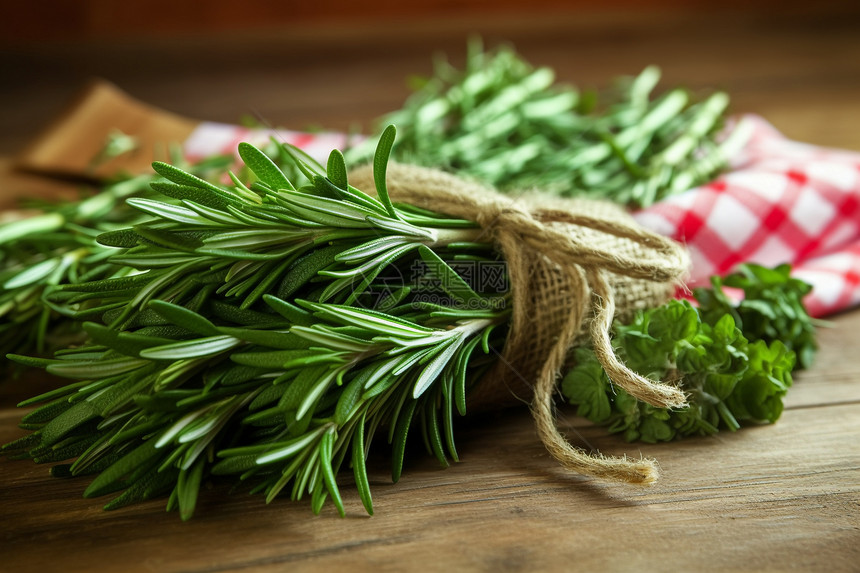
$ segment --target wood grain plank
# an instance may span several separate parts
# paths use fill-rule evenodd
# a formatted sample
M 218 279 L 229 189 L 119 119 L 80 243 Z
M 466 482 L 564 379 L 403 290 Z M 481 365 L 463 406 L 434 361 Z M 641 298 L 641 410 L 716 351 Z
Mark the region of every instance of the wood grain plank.
M 857 359 L 856 351 L 860 346 L 860 312 L 846 312 L 832 319 L 829 326 L 817 328 L 817 336 L 819 350 L 814 363 L 809 370 L 797 372 L 794 376 L 794 385 L 787 395 L 785 403 L 787 409 L 803 408 L 848 403 L 860 403 L 860 363 Z
M 348 516 L 340 520 L 329 506 L 317 517 L 311 515 L 307 503 L 278 500 L 267 508 L 260 498 L 229 492 L 225 484 L 210 485 L 202 496 L 200 509 L 191 523 L 181 523 L 176 514 L 165 514 L 163 499 L 109 513 L 98 509 L 104 501 L 80 499 L 88 479 L 60 480 L 48 477 L 45 467 L 6 460 L 0 461 L 0 505 L 4 510 L 0 539 L 16 550 L 9 564 L 16 571 L 40 571 L 61 558 L 67 571 L 88 571 L 95 563 L 111 563 L 130 571 L 276 571 L 288 565 L 322 571 L 348 567 L 389 571 L 408 569 L 512 570 L 559 569 L 573 563 L 592 569 L 662 566 L 670 570 L 782 570 L 790 567 L 813 568 L 824 552 L 833 571 L 852 571 L 860 542 L 860 405 L 856 369 L 846 348 L 854 347 L 860 313 L 849 313 L 835 320 L 836 328 L 825 332 L 817 365 L 799 377 L 788 408 L 779 423 L 712 437 L 658 445 L 625 444 L 562 408 L 562 426 L 574 443 L 609 453 L 653 457 L 660 461 L 664 477 L 653 487 L 620 486 L 572 475 L 557 467 L 538 442 L 528 412 L 517 410 L 480 416 L 460 423 L 458 446 L 463 461 L 444 471 L 421 453 L 413 453 L 401 483 L 391 485 L 383 454 L 370 459 L 376 516 L 366 517 L 348 476 L 341 476 Z M 0 418 L 0 442 L 21 435 L 7 409 Z M 843 403 L 821 404 L 834 396 Z
M 109 563 L 128 571 L 212 571 L 275 570 L 289 563 L 326 571 L 346 566 L 387 570 L 418 569 L 432 563 L 432 569 L 525 570 L 561 568 L 574 563 L 589 569 L 660 563 L 669 570 L 783 570 L 792 566 L 812 566 L 823 552 L 829 552 L 832 570 L 851 571 L 860 547 L 860 444 L 860 405 L 829 406 L 827 417 L 814 408 L 787 412 L 780 424 L 712 438 L 662 445 L 629 446 L 592 428 L 577 429 L 584 439 L 604 451 L 658 457 L 665 473 L 661 482 L 649 488 L 613 485 L 569 474 L 555 466 L 536 439 L 529 416 L 520 410 L 486 418 L 464 430 L 460 444 L 463 462 L 441 472 L 432 460 L 414 458 L 400 484 L 389 485 L 383 467 L 375 463 L 371 476 L 377 515 L 365 518 L 355 492 L 344 484 L 347 519 L 338 519 L 330 507 L 314 518 L 305 503 L 276 502 L 267 508 L 260 499 L 227 493 L 223 484 L 204 493 L 201 510 L 189 524 L 163 512 L 163 500 L 104 514 L 98 508 L 98 501 L 77 499 L 84 480 L 52 480 L 41 468 L 5 461 L 0 464 L 0 479 L 5 485 L 0 498 L 6 519 L 0 527 L 0 538 L 16 551 L 5 562 L 15 571 L 43 571 L 61 558 L 66 571 L 87 571 L 96 563 Z

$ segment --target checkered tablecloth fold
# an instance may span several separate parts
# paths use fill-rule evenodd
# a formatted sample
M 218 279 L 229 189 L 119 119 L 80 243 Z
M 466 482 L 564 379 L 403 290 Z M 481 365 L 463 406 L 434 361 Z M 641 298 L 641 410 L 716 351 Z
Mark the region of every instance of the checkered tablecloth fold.
M 735 130 L 743 121 L 751 132 L 749 143 L 731 160 L 731 169 L 710 183 L 664 200 L 636 214 L 637 220 L 644 226 L 683 242 L 689 249 L 693 263 L 689 286 L 702 286 L 712 274 L 726 275 L 741 263 L 754 262 L 770 266 L 788 262 L 794 265 L 794 275 L 813 284 L 813 291 L 806 300 L 810 312 L 819 317 L 860 303 L 860 153 L 829 149 L 791 141 L 758 116 L 743 116 L 736 121 Z

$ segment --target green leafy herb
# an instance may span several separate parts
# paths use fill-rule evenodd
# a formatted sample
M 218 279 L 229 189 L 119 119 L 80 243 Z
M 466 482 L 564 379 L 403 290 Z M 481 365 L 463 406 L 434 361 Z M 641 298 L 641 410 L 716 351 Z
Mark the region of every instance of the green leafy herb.
M 806 311 L 802 301 L 804 296 L 810 292 L 812 286 L 790 276 L 791 266 L 786 264 L 771 268 L 750 264 L 741 266 L 737 272 L 723 279 L 712 277 L 712 289 L 696 289 L 695 295 L 704 320 L 712 322 L 729 313 L 746 337 L 752 340 L 763 340 L 768 343 L 779 340 L 796 353 L 799 366 L 804 369 L 811 365 L 817 348 L 815 337 L 815 324 Z M 743 297 L 738 303 L 732 301 L 723 290 L 722 286 L 743 290 Z
M 578 406 L 578 414 L 594 422 L 607 425 L 610 432 L 623 434 L 626 440 L 665 441 L 684 436 L 713 434 L 722 428 L 734 431 L 741 427 L 741 422 L 776 422 L 783 409 L 782 399 L 792 382 L 791 373 L 795 365 L 795 353 L 792 348 L 803 349 L 810 361 L 815 348 L 813 325 L 800 300 L 810 287 L 799 280 L 789 278 L 787 265 L 772 269 L 749 264 L 724 280 L 712 279 L 714 289 L 696 289 L 697 308 L 686 301 L 671 301 L 662 307 L 641 311 L 629 325 L 616 324 L 614 344 L 618 353 L 632 369 L 653 379 L 678 383 L 690 397 L 690 406 L 679 410 L 665 410 L 637 401 L 622 390 L 613 386 L 590 350 L 578 349 L 575 354 L 575 366 L 564 379 L 561 390 L 570 402 Z M 720 284 L 735 285 L 744 289 L 747 298 L 734 305 L 722 290 Z M 779 339 L 771 335 L 774 324 L 787 327 Z

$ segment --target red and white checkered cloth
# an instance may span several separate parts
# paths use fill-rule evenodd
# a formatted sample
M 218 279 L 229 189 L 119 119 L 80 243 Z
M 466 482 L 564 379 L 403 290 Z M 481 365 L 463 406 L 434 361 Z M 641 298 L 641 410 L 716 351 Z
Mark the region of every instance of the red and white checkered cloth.
M 185 157 L 193 161 L 217 154 L 236 154 L 239 142 L 247 142 L 259 147 L 264 145 L 273 137 L 280 142 L 291 144 L 301 149 L 324 166 L 332 149 L 342 149 L 363 139 L 359 136 L 350 136 L 335 132 L 316 132 L 312 133 L 277 129 L 249 128 L 221 123 L 203 122 L 198 125 L 182 146 Z
M 812 284 L 813 290 L 804 302 L 812 315 L 822 316 L 860 304 L 860 153 L 822 148 L 788 140 L 762 118 L 750 115 L 742 117 L 727 129 L 748 129 L 751 135 L 747 143 L 731 160 L 729 170 L 712 182 L 666 199 L 635 214 L 637 220 L 646 227 L 682 242 L 689 248 L 693 264 L 688 287 L 705 285 L 712 274 L 726 275 L 742 262 L 754 262 L 769 266 L 787 262 L 793 264 L 793 275 Z M 331 149 L 342 148 L 351 140 L 345 135 L 331 132 L 309 133 L 244 128 L 203 122 L 185 143 L 185 153 L 191 160 L 215 153 L 234 153 L 239 142 L 264 143 L 272 136 L 295 145 L 324 164 Z
M 828 149 L 790 141 L 759 116 L 744 116 L 732 127 L 750 129 L 751 136 L 747 144 L 731 161 L 729 170 L 708 184 L 668 198 L 636 214 L 636 218 L 644 226 L 687 244 L 693 263 L 688 286 L 707 284 L 710 274 L 726 275 L 742 262 L 754 262 L 769 266 L 787 262 L 793 264 L 793 275 L 813 285 L 813 290 L 804 302 L 813 316 L 823 316 L 860 303 L 860 153 Z

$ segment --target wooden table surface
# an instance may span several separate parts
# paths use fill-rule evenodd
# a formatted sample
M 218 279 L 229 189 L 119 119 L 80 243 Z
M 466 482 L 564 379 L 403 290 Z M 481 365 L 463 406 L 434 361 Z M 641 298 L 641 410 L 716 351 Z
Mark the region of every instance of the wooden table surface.
M 314 517 L 307 504 L 279 500 L 267 507 L 261 498 L 229 493 L 222 484 L 206 488 L 193 521 L 184 524 L 159 501 L 103 513 L 100 501 L 80 498 L 87 481 L 50 479 L 46 467 L 19 461 L 0 460 L 0 571 L 160 571 L 402 570 L 497 571 L 570 570 L 859 571 L 860 559 L 860 311 L 850 311 L 833 318 L 833 326 L 820 332 L 821 351 L 814 367 L 796 376 L 782 419 L 775 425 L 660 445 L 626 444 L 561 408 L 562 426 L 574 443 L 615 454 L 656 457 L 664 470 L 662 480 L 650 487 L 611 484 L 561 471 L 539 443 L 527 410 L 514 410 L 463 421 L 458 428 L 461 463 L 444 470 L 421 453 L 409 459 L 401 482 L 391 485 L 384 455 L 371 456 L 370 478 L 376 514 L 367 517 L 353 488 L 343 486 L 347 517 L 340 520 L 330 506 Z M 398 106 L 407 92 L 405 76 L 429 72 L 432 55 L 442 49 L 461 62 L 467 33 L 480 31 L 490 45 L 510 39 L 531 62 L 556 67 L 560 79 L 582 86 L 601 86 L 616 74 L 635 73 L 651 62 L 662 66 L 666 85 L 726 89 L 733 97 L 734 111 L 760 113 L 791 137 L 817 144 L 860 150 L 860 20 L 854 7 L 800 13 L 540 14 L 521 18 L 380 23 L 374 27 L 275 31 L 212 37 L 135 39 L 126 41 L 0 46 L 0 154 L 7 158 L 19 150 L 92 75 L 107 77 L 138 98 L 183 115 L 232 122 L 246 112 L 295 129 L 314 124 L 337 129 L 367 125 L 373 117 Z M 0 381 L 0 443 L 22 436 L 14 403 L 33 392 L 31 380 Z M 3 196 L 62 189 L 69 184 L 4 171 L 0 175 Z

